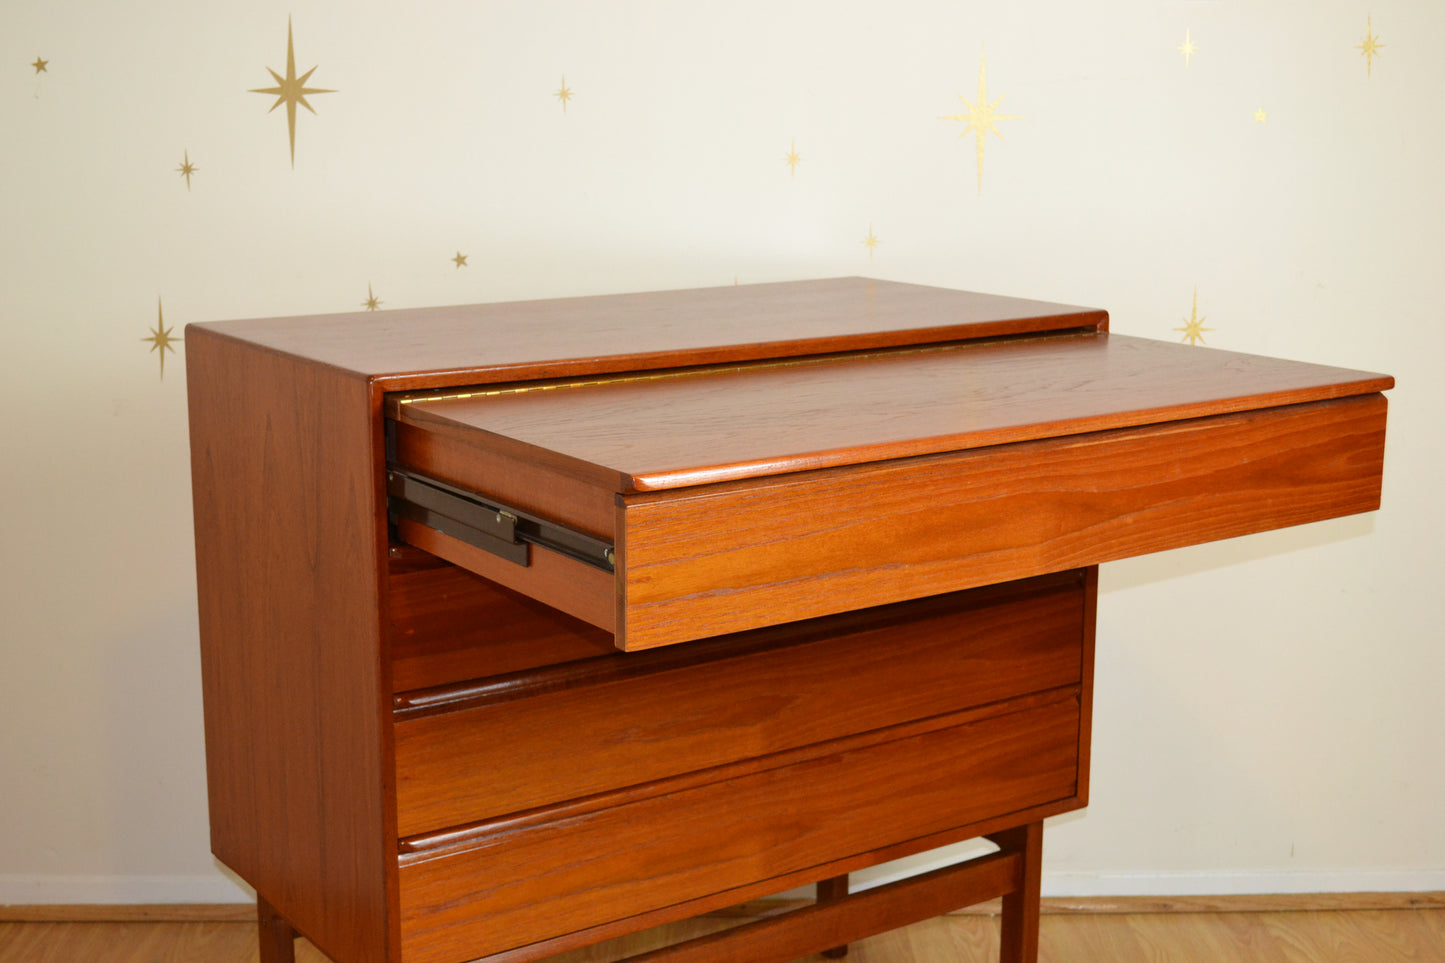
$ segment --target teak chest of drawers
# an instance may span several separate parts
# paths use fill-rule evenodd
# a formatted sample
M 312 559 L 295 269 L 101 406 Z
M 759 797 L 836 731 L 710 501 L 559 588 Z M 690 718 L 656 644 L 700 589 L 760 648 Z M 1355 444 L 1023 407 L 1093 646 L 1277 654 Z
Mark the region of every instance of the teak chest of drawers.
M 264 961 L 289 961 L 298 931 L 339 963 L 517 963 L 815 882 L 820 900 L 792 913 L 659 952 L 672 960 L 788 960 L 1002 894 L 1004 961 L 1036 957 L 1042 819 L 1087 803 L 1096 565 L 1113 559 L 1378 508 L 1389 377 L 1109 335 L 1103 311 L 869 280 L 846 279 L 705 290 L 190 326 L 186 332 L 211 829 L 215 855 L 257 889 Z M 850 896 L 847 872 L 980 835 L 1000 849 L 966 863 Z

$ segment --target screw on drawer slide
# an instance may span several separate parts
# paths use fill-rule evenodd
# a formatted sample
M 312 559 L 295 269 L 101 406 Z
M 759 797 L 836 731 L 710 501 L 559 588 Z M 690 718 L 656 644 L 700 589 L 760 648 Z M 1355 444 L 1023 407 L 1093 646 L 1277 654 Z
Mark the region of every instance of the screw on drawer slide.
M 392 518 L 407 518 L 523 566 L 530 565 L 530 548 L 535 545 L 564 555 L 610 573 L 614 571 L 614 551 L 611 543 L 493 501 L 483 496 L 392 465 L 386 471 L 388 511 Z

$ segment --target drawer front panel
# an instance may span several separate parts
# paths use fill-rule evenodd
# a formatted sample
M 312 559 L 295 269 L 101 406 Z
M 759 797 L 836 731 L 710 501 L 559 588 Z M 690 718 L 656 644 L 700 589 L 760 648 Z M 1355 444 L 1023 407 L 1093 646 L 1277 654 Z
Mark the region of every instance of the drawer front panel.
M 992 447 L 938 456 L 651 494 L 625 496 L 619 509 L 619 645 L 630 650 L 975 586 L 1369 510 L 1379 506 L 1386 410 L 1384 396 L 1370 395 L 1157 425 Z
M 1072 796 L 1077 786 L 1079 707 L 1076 689 L 1055 701 L 844 751 L 728 780 L 484 837 L 470 848 L 444 854 L 403 857 L 400 870 L 402 948 L 406 963 L 455 963 L 693 899 Z
M 1084 618 L 1084 574 L 1074 571 L 1005 587 L 994 587 L 837 617 L 706 643 L 708 650 L 695 661 L 669 659 L 662 671 L 616 677 L 644 657 L 621 654 L 597 661 L 594 679 L 572 675 L 561 691 L 547 691 L 545 675 L 518 680 L 544 690 L 515 699 L 500 686 L 502 700 L 454 711 L 399 720 L 395 728 L 399 834 L 407 836 L 656 780 L 1080 682 Z

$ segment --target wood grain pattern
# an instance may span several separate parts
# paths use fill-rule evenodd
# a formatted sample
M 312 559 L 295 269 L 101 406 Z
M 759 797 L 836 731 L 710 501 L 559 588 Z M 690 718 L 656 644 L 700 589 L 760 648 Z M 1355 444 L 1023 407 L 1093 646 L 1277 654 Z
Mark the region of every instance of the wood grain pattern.
M 1065 700 L 791 765 L 549 823 L 503 832 L 460 850 L 401 862 L 403 952 L 410 963 L 454 963 L 480 953 L 497 952 L 735 887 L 968 824 L 994 815 L 1069 797 L 1076 785 L 1078 706 L 1076 694 Z
M 774 622 L 950 591 L 1378 508 L 1387 404 L 1379 394 L 1187 421 L 693 489 L 625 496 L 620 509 L 618 645 L 631 651 Z
M 529 566 L 519 565 L 409 519 L 399 519 L 396 526 L 398 536 L 404 541 L 502 585 L 611 633 L 616 631 L 616 595 L 614 575 L 555 552 L 533 548 Z
M 548 390 L 421 399 L 399 406 L 399 419 L 491 452 L 620 492 L 652 491 L 961 450 L 1377 392 L 1394 384 L 1387 376 L 1115 335 L 1090 333 L 972 342 L 774 366 L 674 372 L 668 378 L 594 382 Z
M 693 663 L 673 659 L 661 674 L 614 676 L 608 670 L 633 658 L 623 654 L 595 662 L 595 681 L 570 680 L 570 688 L 397 722 L 396 753 L 399 834 L 406 836 L 717 766 L 1080 682 L 1084 583 L 1078 575 L 1023 584 L 1011 592 L 965 593 L 861 613 L 857 618 L 819 620 L 763 634 L 761 649 L 745 633 L 731 645 L 712 645 Z
M 1101 310 L 862 278 L 834 279 L 536 301 L 224 322 L 196 326 L 370 378 L 392 390 L 571 376 L 857 350 L 1067 328 L 1107 326 L 1107 314 Z
M 738 928 L 698 937 L 694 940 L 628 958 L 627 963 L 716 963 L 721 960 L 746 960 L 750 963 L 786 963 L 834 945 L 845 950 L 848 943 L 946 912 L 948 908 L 971 903 L 1014 888 L 1021 874 L 1017 864 L 1024 859 L 1020 854 L 999 852 L 849 896 L 845 890 L 804 909 Z M 844 954 L 830 950 L 823 955 L 838 958 Z
M 1037 963 L 1039 946 L 1040 890 L 1042 875 L 1043 822 L 1032 822 L 1000 833 L 991 834 L 988 838 L 999 846 L 1001 852 L 1016 854 L 1019 858 L 1018 877 L 1015 885 L 1002 898 L 1000 942 L 1000 963 Z
M 1196 914 L 1245 913 L 1344 913 L 1364 911 L 1445 910 L 1445 891 L 1407 891 L 1399 892 L 1351 892 L 1182 896 L 1042 897 L 1040 914 L 1097 914 L 1122 915 L 1192 913 Z M 254 923 L 257 907 L 250 903 L 188 904 L 25 904 L 0 906 L 0 922 L 52 923 L 109 922 L 130 924 L 215 923 Z M 762 918 L 806 904 L 806 900 L 771 898 L 742 903 L 706 915 L 745 919 Z M 1001 909 L 995 900 L 955 910 L 954 914 L 997 915 Z
M 405 692 L 615 653 L 612 634 L 419 550 L 399 544 L 392 546 L 387 586 L 394 692 Z M 419 565 L 415 560 L 419 556 L 435 564 Z
M 1425 963 L 1445 958 L 1445 908 L 1266 912 L 1250 911 L 1144 914 L 1045 915 L 1040 926 L 1040 959 L 1048 963 L 1254 963 L 1282 958 L 1293 963 L 1359 959 L 1363 963 Z M 0 960 L 31 963 L 257 963 L 256 938 L 252 922 L 162 922 L 96 923 L 32 922 L 0 924 Z M 946 915 L 853 943 L 851 956 L 858 963 L 954 963 L 997 959 L 999 944 L 997 919 L 976 915 Z M 606 963 L 710 932 L 737 921 L 712 917 L 674 923 L 557 957 L 554 963 Z M 330 963 L 304 939 L 297 942 L 298 963 Z
M 292 926 L 262 897 L 257 898 L 257 913 L 259 956 L 259 963 L 296 963 L 295 942 L 298 935 Z
M 340 960 L 361 963 L 386 960 L 392 932 L 388 880 L 393 878 L 389 702 L 390 684 L 381 656 L 380 574 L 384 535 L 380 505 L 379 399 L 365 382 L 188 328 L 187 369 L 190 392 L 190 421 L 203 689 L 212 843 L 215 854 L 260 891 L 291 922 Z
M 612 539 L 615 519 L 615 489 L 479 445 L 476 434 L 426 431 L 410 424 L 393 422 L 392 426 L 395 462 L 431 477 L 485 495 L 511 508 L 534 514 L 595 536 Z

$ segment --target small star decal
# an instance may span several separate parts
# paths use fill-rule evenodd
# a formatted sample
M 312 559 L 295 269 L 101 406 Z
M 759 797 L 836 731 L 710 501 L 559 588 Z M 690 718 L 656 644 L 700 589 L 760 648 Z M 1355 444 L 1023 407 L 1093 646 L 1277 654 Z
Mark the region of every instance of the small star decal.
M 1367 34 L 1363 41 L 1356 46 L 1367 60 L 1367 77 L 1372 75 L 1372 64 L 1373 58 L 1384 45 L 1378 42 L 1378 35 L 1373 35 L 1371 17 L 1367 14 Z
M 796 174 L 796 169 L 802 158 L 796 151 L 795 141 L 793 141 L 789 153 L 785 156 L 784 161 L 790 168 L 790 173 L 794 178 Z
M 161 301 L 158 297 L 158 320 L 157 324 L 148 337 L 140 339 L 144 342 L 151 342 L 151 351 L 159 353 L 160 376 L 163 380 L 164 372 L 164 363 L 166 350 L 174 353 L 175 349 L 170 342 L 184 340 L 171 337 L 172 328 L 165 326 Z
M 1261 124 L 1266 123 L 1268 118 L 1268 113 L 1261 108 L 1255 111 L 1253 115 L 1254 121 Z
M 48 65 L 49 61 L 41 58 L 37 57 L 35 61 L 30 64 L 33 67 L 36 74 L 43 72 L 48 72 Z
M 361 304 L 369 311 L 375 311 L 383 302 L 374 295 L 370 282 L 368 285 L 368 298 Z
M 940 117 L 941 119 L 965 122 L 965 128 L 960 134 L 960 139 L 971 131 L 975 133 L 976 145 L 978 192 L 981 196 L 982 174 L 987 132 L 991 132 L 1003 139 L 995 124 L 1000 120 L 1021 119 L 1018 115 L 1003 115 L 995 112 L 1005 95 L 1001 95 L 991 103 L 987 101 L 986 84 L 986 60 L 981 51 L 978 101 L 971 104 L 960 94 L 959 98 L 969 110 L 963 114 Z
M 572 90 L 568 88 L 565 82 L 565 74 L 562 78 L 561 88 L 553 94 L 561 101 L 565 114 L 569 102 L 573 94 Z
M 191 189 L 191 177 L 198 169 L 195 165 L 190 162 L 188 156 L 188 149 L 184 153 L 183 163 L 175 170 L 185 179 L 188 191 Z
M 467 265 L 468 256 L 462 254 L 459 250 L 452 259 L 458 269 L 463 266 Z
M 869 252 L 870 260 L 872 259 L 876 246 L 882 242 L 874 233 L 872 224 L 870 222 L 868 235 L 861 243 L 868 248 Z
M 1197 47 L 1192 41 L 1189 30 L 1187 28 L 1184 42 L 1176 49 L 1183 54 L 1186 62 L 1186 68 L 1189 67 L 1192 55 L 1197 51 Z
M 1191 316 L 1187 319 L 1181 319 L 1185 321 L 1184 327 L 1173 329 L 1183 333 L 1184 337 L 1180 340 L 1192 345 L 1204 343 L 1203 332 L 1215 330 L 1202 326 L 1206 318 L 1198 316 L 1197 311 L 1197 285 L 1194 290 Z
M 284 78 L 273 69 L 266 68 L 276 82 L 276 87 L 253 89 L 249 91 L 272 95 L 277 97 L 268 113 L 285 102 L 287 111 L 291 163 L 294 170 L 295 164 L 296 109 L 298 104 L 312 113 L 316 113 L 307 100 L 307 95 L 320 93 L 337 92 L 333 90 L 305 87 L 306 83 L 318 67 L 313 67 L 300 77 L 296 75 L 294 48 L 291 23 L 288 17 L 288 42 L 286 74 Z

